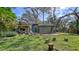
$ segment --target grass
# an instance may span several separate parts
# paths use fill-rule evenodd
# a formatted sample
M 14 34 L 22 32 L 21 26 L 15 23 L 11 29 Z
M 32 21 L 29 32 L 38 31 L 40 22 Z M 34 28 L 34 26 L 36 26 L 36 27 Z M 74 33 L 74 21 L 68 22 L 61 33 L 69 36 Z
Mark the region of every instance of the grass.
M 55 48 L 61 51 L 75 51 L 73 50 L 78 51 L 79 51 L 79 35 L 72 35 L 67 33 L 63 33 L 59 35 L 17 35 L 13 37 L 0 37 L 0 51 L 47 51 L 48 50 L 47 46 L 48 48 L 47 43 L 44 42 L 47 40 L 48 40 L 53 43 L 54 43 Z M 65 43 L 64 38 L 68 38 L 68 42 L 66 42 Z M 52 41 L 54 37 L 55 39 L 56 37 L 56 41 Z

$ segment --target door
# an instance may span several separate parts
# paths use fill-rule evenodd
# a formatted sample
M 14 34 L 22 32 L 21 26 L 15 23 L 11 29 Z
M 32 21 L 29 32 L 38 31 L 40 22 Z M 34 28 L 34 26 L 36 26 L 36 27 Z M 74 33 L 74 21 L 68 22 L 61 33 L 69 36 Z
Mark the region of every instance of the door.
M 38 24 L 33 24 L 32 27 L 32 32 L 37 33 L 38 33 Z

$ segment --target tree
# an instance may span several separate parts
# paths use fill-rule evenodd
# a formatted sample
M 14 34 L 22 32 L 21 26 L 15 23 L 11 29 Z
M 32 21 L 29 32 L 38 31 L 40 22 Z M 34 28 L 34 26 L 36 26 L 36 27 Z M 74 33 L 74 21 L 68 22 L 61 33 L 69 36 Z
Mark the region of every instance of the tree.
M 0 31 L 12 30 L 15 26 L 16 19 L 16 15 L 11 11 L 11 8 L 5 7 L 1 7 L 0 10 L 0 26 L 1 24 L 0 28 L 1 26 Z
M 38 9 L 36 7 L 27 7 L 23 9 L 25 10 L 25 13 L 22 15 L 22 18 L 25 18 L 28 19 L 28 21 L 32 21 L 37 23 L 40 20 L 38 19 L 39 13 L 38 13 Z M 27 20 L 26 20 L 27 21 Z
M 51 7 L 26 7 L 28 8 L 24 8 L 26 12 L 27 15 L 27 13 L 32 15 L 33 16 L 33 20 L 34 18 L 38 23 L 39 19 L 39 16 L 42 15 L 43 15 L 43 24 L 44 22 L 44 17 L 45 19 L 44 15 L 47 14 L 49 14 L 51 9 Z M 30 16 L 29 15 L 29 17 L 30 17 Z
M 76 28 L 77 30 L 76 25 L 76 21 L 74 20 L 75 21 L 71 21 L 69 24 L 69 32 L 72 33 L 76 33 Z
M 75 8 L 71 8 L 69 9 L 73 12 L 72 13 L 75 17 L 76 23 L 76 27 L 75 25 L 76 29 L 76 33 L 79 34 L 79 8 L 77 7 L 73 7 Z
M 73 14 L 77 17 L 76 22 L 76 26 L 77 32 L 79 35 L 79 16 L 77 12 L 78 7 L 76 7 L 73 13 L 75 13 Z
M 51 8 L 52 7 L 40 7 L 36 8 L 39 10 L 40 14 L 42 13 L 43 17 L 43 23 L 44 25 L 44 20 L 45 16 L 43 15 L 48 14 L 50 14 Z
M 56 7 L 53 7 L 52 10 L 52 15 L 49 15 L 47 19 L 49 23 L 53 24 L 55 26 L 55 30 L 62 31 L 66 31 L 67 25 L 70 20 L 72 20 L 72 17 L 70 17 L 74 14 L 73 11 L 70 13 L 70 10 L 65 11 L 62 16 L 59 17 L 57 13 L 58 11 L 60 14 L 60 10 L 59 12 L 60 8 Z M 72 9 L 73 9 L 73 8 L 72 7 Z M 63 12 L 63 11 L 62 10 L 62 12 Z M 73 15 L 73 17 L 74 17 L 74 16 Z

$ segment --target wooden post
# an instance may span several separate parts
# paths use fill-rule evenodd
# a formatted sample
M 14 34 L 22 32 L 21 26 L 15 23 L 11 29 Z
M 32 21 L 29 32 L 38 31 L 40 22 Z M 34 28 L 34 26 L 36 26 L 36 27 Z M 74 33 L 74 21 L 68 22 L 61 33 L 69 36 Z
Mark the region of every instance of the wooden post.
M 54 49 L 54 44 L 52 43 L 48 43 L 48 51 L 53 51 Z

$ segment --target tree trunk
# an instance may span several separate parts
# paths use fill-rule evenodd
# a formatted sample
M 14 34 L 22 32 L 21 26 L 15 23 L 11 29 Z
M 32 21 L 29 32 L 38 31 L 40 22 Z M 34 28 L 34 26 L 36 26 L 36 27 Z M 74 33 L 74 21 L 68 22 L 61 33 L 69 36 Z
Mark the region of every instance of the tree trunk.
M 77 30 L 78 28 L 78 18 L 76 21 L 77 22 L 76 25 Z
M 44 23 L 44 10 L 43 12 L 43 25 Z
M 79 27 L 78 29 L 79 23 L 79 16 L 76 12 L 75 14 L 77 18 L 76 23 L 77 21 L 76 26 L 77 31 L 76 31 L 78 35 L 79 33 Z

